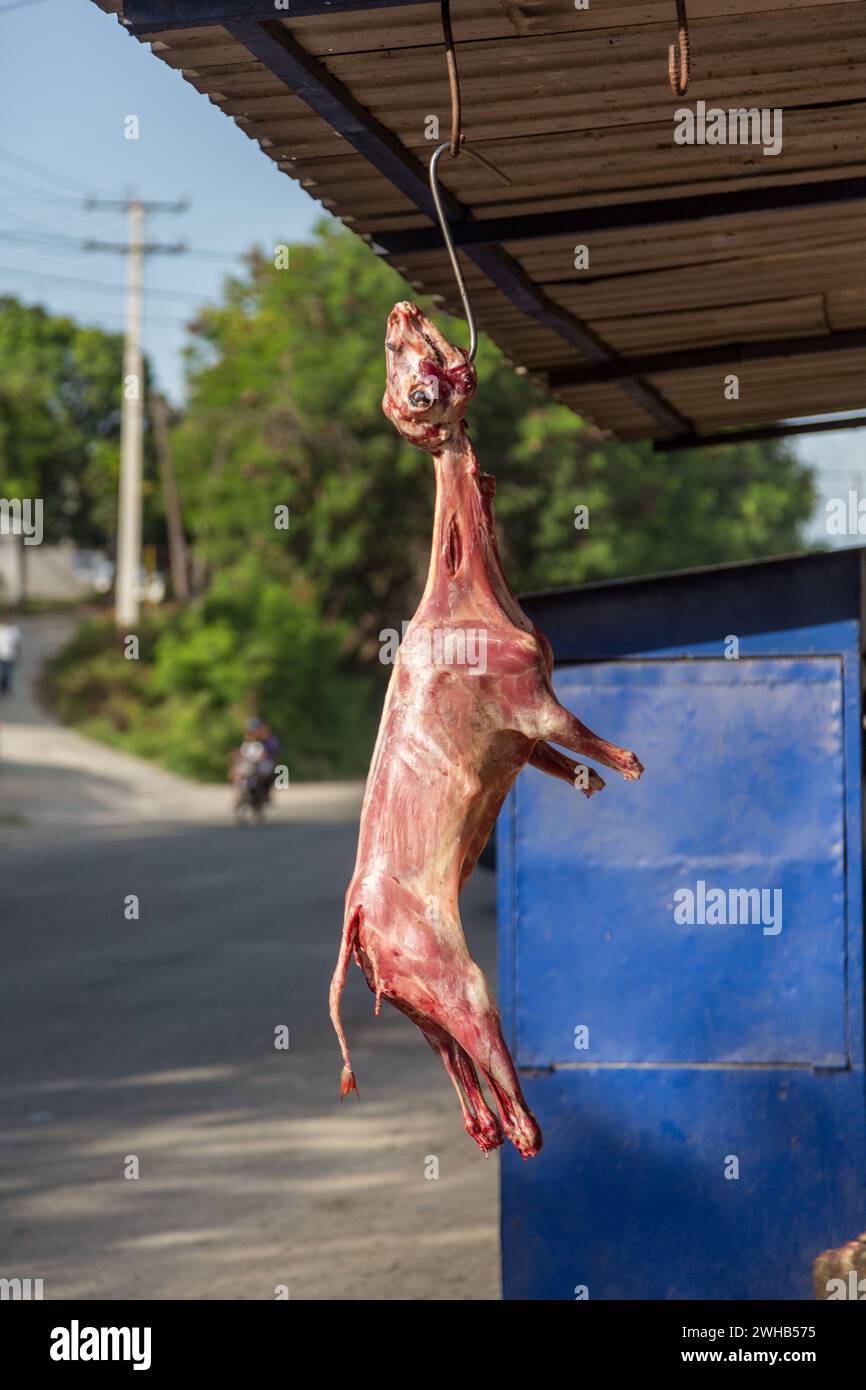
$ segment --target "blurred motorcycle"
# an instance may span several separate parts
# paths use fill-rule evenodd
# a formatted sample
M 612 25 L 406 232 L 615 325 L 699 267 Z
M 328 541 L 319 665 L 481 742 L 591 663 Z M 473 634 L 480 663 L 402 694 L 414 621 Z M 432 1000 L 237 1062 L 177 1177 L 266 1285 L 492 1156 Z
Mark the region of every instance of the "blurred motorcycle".
M 242 742 L 233 770 L 233 778 L 236 788 L 234 811 L 238 824 L 261 823 L 271 790 L 273 765 L 263 742 L 253 739 Z

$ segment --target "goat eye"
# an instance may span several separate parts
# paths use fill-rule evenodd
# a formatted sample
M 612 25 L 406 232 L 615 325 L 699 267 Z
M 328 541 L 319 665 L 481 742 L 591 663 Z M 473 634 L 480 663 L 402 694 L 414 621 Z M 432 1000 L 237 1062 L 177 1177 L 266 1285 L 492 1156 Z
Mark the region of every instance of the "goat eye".
M 413 407 L 422 408 L 429 406 L 432 402 L 432 397 L 429 392 L 422 388 L 415 388 L 409 394 L 408 398 L 409 402 Z

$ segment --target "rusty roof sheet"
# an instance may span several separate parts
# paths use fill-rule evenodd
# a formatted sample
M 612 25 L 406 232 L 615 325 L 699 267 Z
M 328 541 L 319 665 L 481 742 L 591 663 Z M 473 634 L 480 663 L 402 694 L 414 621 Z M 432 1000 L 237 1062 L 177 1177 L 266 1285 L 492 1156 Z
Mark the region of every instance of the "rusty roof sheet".
M 452 9 L 467 139 L 512 180 L 508 186 L 465 157 L 444 160 L 440 170 L 462 228 L 490 221 L 494 240 L 464 248 L 464 266 L 479 323 L 514 362 L 584 416 L 619 437 L 690 435 L 863 408 L 866 360 L 866 6 L 856 0 L 689 0 L 692 78 L 686 98 L 675 98 L 667 79 L 667 46 L 675 38 L 675 5 L 667 0 L 594 0 L 582 11 L 567 0 L 453 0 Z M 417 185 L 430 154 L 429 116 L 448 132 L 449 97 L 438 3 L 293 2 L 287 19 L 263 0 L 95 0 L 106 11 L 123 12 L 135 35 L 229 116 L 321 204 L 381 249 L 414 287 L 459 310 L 451 269 Z M 780 108 L 783 146 L 771 155 L 759 144 L 677 144 L 674 112 L 702 101 L 710 108 Z M 640 226 L 641 209 L 657 202 L 661 219 Z M 739 398 L 726 399 L 727 373 L 739 375 Z M 589 247 L 589 267 L 575 268 L 577 245 Z

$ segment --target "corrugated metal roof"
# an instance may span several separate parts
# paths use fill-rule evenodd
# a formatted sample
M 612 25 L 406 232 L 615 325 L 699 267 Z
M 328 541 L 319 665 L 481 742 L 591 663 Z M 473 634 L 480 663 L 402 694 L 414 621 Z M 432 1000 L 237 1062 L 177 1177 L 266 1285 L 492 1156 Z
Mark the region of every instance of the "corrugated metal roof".
M 441 177 L 471 219 L 504 218 L 761 190 L 866 176 L 866 5 L 851 0 L 688 0 L 693 78 L 686 98 L 675 98 L 667 82 L 667 45 L 676 37 L 673 0 L 594 0 L 582 11 L 567 0 L 453 0 L 452 9 L 467 139 L 509 177 L 508 188 L 467 158 L 443 161 Z M 504 239 L 512 291 L 491 282 L 489 267 L 466 261 L 466 275 L 480 323 L 512 360 L 547 385 L 551 369 L 560 373 L 557 395 L 599 425 L 624 438 L 751 425 L 866 406 L 866 183 L 862 199 L 824 207 L 798 207 L 697 218 L 674 224 Z M 413 200 L 251 52 L 226 23 L 138 31 L 157 55 L 224 110 L 287 172 L 348 225 L 371 240 L 432 225 Z M 240 0 L 126 0 L 126 16 L 134 21 L 145 10 L 182 21 L 185 14 L 267 17 L 309 56 L 310 72 L 363 108 L 408 155 L 426 164 L 431 150 L 425 118 L 436 114 L 447 134 L 449 103 L 439 4 L 409 3 L 274 20 L 274 6 Z M 676 145 L 674 111 L 702 100 L 712 107 L 781 107 L 783 143 L 777 156 L 752 145 Z M 616 381 L 562 385 L 562 370 L 593 365 L 561 323 L 575 324 L 626 366 L 664 352 L 691 354 L 661 372 L 643 374 L 641 391 Z M 724 398 L 725 366 L 700 364 L 701 348 L 819 338 L 843 331 L 848 345 L 831 352 L 772 356 L 730 366 L 740 377 L 739 400 Z M 459 310 L 447 257 L 435 242 L 429 249 L 394 251 L 387 257 L 416 286 Z M 526 314 L 521 276 L 561 318 Z M 575 270 L 574 246 L 589 246 L 589 269 Z

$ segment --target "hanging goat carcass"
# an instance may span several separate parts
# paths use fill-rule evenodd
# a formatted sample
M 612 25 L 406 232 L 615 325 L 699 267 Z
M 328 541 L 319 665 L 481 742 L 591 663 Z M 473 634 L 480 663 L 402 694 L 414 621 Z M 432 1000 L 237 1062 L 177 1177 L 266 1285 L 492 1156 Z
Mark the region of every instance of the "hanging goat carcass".
M 526 762 L 590 795 L 605 785 L 599 775 L 552 747 L 553 742 L 636 780 L 643 770 L 635 754 L 600 739 L 559 703 L 551 687 L 551 646 L 522 611 L 505 578 L 491 513 L 495 479 L 481 472 L 465 428 L 464 414 L 477 383 L 468 355 L 450 345 L 414 304 L 402 301 L 390 313 L 386 342 L 387 386 L 382 409 L 405 439 L 432 454 L 436 473 L 436 504 L 429 574 L 420 605 L 404 636 L 390 681 L 364 798 L 356 866 L 348 890 L 341 948 L 331 987 L 331 1014 L 344 1056 L 341 1096 L 356 1088 L 338 1005 L 352 954 L 376 996 L 377 1014 L 383 997 L 414 1021 L 443 1062 L 460 1099 L 466 1130 L 485 1153 L 501 1143 L 504 1133 L 525 1158 L 538 1152 L 542 1142 L 540 1128 L 526 1105 L 485 977 L 469 954 L 459 916 L 457 894 L 472 872 L 515 777 Z M 484 1097 L 478 1076 L 486 1079 L 498 1110 L 498 1120 Z

